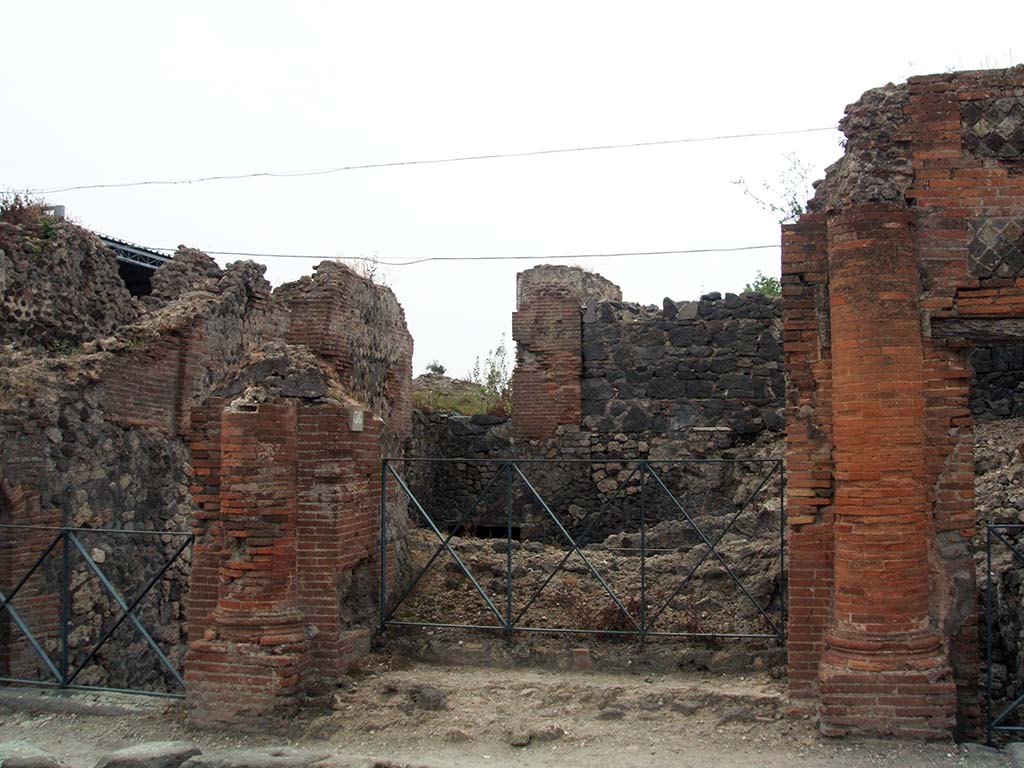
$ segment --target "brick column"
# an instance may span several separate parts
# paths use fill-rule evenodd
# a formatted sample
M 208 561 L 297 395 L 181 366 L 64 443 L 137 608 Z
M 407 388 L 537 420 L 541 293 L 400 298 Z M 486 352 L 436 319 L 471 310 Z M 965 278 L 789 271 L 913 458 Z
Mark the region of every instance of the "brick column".
M 286 713 L 296 707 L 307 659 L 307 643 L 297 593 L 296 500 L 296 404 L 260 405 L 256 411 L 226 412 L 222 415 L 220 463 L 220 520 L 229 552 L 221 564 L 218 598 L 202 640 L 192 641 L 186 662 L 188 694 L 196 721 L 256 723 L 260 717 Z
M 954 685 L 929 614 L 930 576 L 929 555 L 934 535 L 928 516 L 925 472 L 923 349 L 919 303 L 920 284 L 912 214 L 900 205 L 864 204 L 831 217 L 828 225 L 833 376 L 833 416 L 835 473 L 834 534 L 834 613 L 826 651 L 820 666 L 821 716 L 823 732 L 948 738 L 954 719 Z
M 828 314 L 821 309 L 827 304 L 828 282 L 827 236 L 825 214 L 804 215 L 799 223 L 783 227 L 782 255 L 783 333 L 787 382 L 786 439 L 786 510 L 788 526 L 788 602 L 787 667 L 791 711 L 810 714 L 817 708 L 819 667 L 832 617 L 833 539 L 832 501 L 833 495 L 831 371 L 830 329 Z
M 531 294 L 528 299 L 521 302 L 513 316 L 513 338 L 519 350 L 513 376 L 513 432 L 518 437 L 537 439 L 554 437 L 557 426 L 579 425 L 581 418 L 582 335 L 580 299 L 570 291 L 556 286 Z
M 560 426 L 579 427 L 582 418 L 581 381 L 583 369 L 581 308 L 585 305 L 592 308 L 603 300 L 621 301 L 621 289 L 601 276 L 573 267 L 542 265 L 517 274 L 517 306 L 512 318 L 512 334 L 517 346 L 512 392 L 512 430 L 515 437 L 530 439 L 553 438 Z
M 352 429 L 351 412 L 364 409 L 360 406 L 319 405 L 299 408 L 298 471 L 298 599 L 309 623 L 317 630 L 309 642 L 310 664 L 320 685 L 332 685 L 369 651 L 376 610 L 379 561 L 381 432 L 383 423 L 367 414 L 360 430 Z

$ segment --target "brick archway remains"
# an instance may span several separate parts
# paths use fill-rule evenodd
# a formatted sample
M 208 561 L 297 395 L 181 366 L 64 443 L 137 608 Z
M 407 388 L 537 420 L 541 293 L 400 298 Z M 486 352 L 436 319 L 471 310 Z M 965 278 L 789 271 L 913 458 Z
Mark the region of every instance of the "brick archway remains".
M 824 732 L 935 738 L 976 733 L 979 729 L 977 616 L 974 569 L 973 435 L 969 406 L 970 371 L 964 353 L 970 343 L 1024 339 L 1024 67 L 913 78 L 906 84 L 874 89 L 850 106 L 840 126 L 848 138 L 845 155 L 819 184 L 808 214 L 783 230 L 784 337 L 787 374 L 787 455 L 790 564 L 789 685 L 795 708 L 817 712 Z

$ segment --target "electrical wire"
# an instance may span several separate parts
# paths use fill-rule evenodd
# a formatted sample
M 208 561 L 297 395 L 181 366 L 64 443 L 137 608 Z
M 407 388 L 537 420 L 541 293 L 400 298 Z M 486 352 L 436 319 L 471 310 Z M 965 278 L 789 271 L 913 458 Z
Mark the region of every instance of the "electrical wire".
M 334 255 L 301 254 L 287 253 L 268 253 L 237 251 L 202 251 L 211 256 L 229 256 L 255 258 L 282 258 L 371 262 L 384 266 L 408 266 L 430 262 L 455 261 L 473 261 L 566 260 L 677 255 L 739 252 L 779 248 L 780 244 L 768 244 L 728 247 L 679 249 L 594 253 L 538 255 L 489 256 L 448 256 L 426 257 L 401 261 L 392 261 L 366 256 L 341 257 Z M 173 248 L 146 247 L 150 250 L 164 252 L 175 252 Z
M 614 144 L 569 147 L 516 152 L 508 152 L 426 159 L 359 164 L 298 171 L 267 171 L 173 179 L 145 180 L 128 182 L 73 185 L 28 191 L 34 194 L 51 194 L 75 191 L 152 186 L 165 186 L 188 185 L 217 181 L 265 178 L 290 178 L 318 176 L 360 170 L 429 165 L 474 161 L 517 158 L 573 153 L 649 147 L 753 138 L 794 135 L 837 130 L 836 126 L 684 138 Z

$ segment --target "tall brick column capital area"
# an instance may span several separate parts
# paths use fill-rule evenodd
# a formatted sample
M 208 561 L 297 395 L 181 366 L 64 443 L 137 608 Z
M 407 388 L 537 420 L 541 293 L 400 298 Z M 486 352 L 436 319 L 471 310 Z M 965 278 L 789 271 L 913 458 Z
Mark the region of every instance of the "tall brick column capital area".
M 795 709 L 817 713 L 823 732 L 934 738 L 977 735 L 980 724 L 976 590 L 972 554 L 975 525 L 969 368 L 964 357 L 972 345 L 999 337 L 999 322 L 1024 316 L 1024 258 L 1010 234 L 1024 229 L 1024 67 L 910 78 L 909 83 L 873 89 L 847 108 L 840 127 L 846 135 L 846 154 L 828 170 L 803 218 L 783 230 L 784 341 L 787 377 L 787 504 L 789 515 L 789 681 Z

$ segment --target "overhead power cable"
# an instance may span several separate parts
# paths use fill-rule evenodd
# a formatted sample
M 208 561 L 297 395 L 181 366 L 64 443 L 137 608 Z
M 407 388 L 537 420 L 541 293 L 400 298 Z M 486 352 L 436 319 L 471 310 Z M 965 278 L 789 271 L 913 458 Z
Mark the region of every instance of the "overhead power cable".
M 614 144 L 568 147 L 516 152 L 508 152 L 426 159 L 359 164 L 295 171 L 265 171 L 236 174 L 212 175 L 188 178 L 132 181 L 128 182 L 84 184 L 31 190 L 35 194 L 53 194 L 73 191 L 150 186 L 165 186 L 186 185 L 217 181 L 265 178 L 291 178 L 329 175 L 348 171 L 441 164 L 474 161 L 517 158 L 572 153 L 648 147 L 803 134 L 836 130 L 836 126 L 684 138 Z
M 779 248 L 780 244 L 769 244 L 712 248 L 672 249 L 665 250 L 567 254 L 492 256 L 448 256 L 426 257 L 401 261 L 391 261 L 373 257 L 357 256 L 349 257 L 330 255 L 233 251 L 204 251 L 207 255 L 258 258 L 281 258 L 370 262 L 385 266 L 409 266 L 429 262 L 454 261 L 474 261 L 565 260 L 698 254 L 738 252 Z M 149 248 L 154 251 L 173 252 L 175 248 Z

